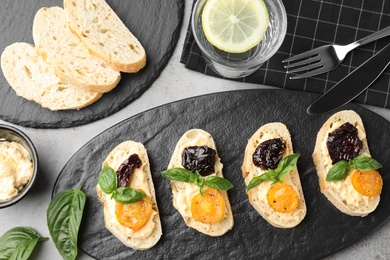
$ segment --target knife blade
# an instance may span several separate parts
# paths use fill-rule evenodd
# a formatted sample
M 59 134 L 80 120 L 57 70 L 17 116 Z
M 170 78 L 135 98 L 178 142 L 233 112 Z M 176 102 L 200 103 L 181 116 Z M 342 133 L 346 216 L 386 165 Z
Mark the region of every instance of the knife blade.
M 390 63 L 390 43 L 358 67 L 351 73 L 345 77 L 324 94 L 311 105 L 307 108 L 307 113 L 311 115 L 316 115 L 323 114 L 346 104 L 354 99 L 370 86 L 383 72 L 387 68 Z

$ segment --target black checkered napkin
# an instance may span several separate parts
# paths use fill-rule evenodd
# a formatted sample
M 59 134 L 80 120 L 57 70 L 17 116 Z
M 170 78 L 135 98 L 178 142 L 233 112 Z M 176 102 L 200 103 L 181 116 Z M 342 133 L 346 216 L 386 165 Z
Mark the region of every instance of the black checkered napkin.
M 309 78 L 293 80 L 289 79 L 281 61 L 291 56 L 327 44 L 347 44 L 359 39 L 390 25 L 390 1 L 382 0 L 369 1 L 355 0 L 283 0 L 287 12 L 288 22 L 287 34 L 281 47 L 275 55 L 252 75 L 241 79 L 234 79 L 238 81 L 255 83 L 283 88 L 319 93 L 323 93 L 328 90 L 341 79 L 390 42 L 390 36 L 360 47 L 348 54 L 342 65 L 330 72 Z M 356 102 L 383 107 L 390 108 L 390 68 L 388 68 L 369 89 L 356 98 Z M 207 66 L 194 39 L 189 25 L 181 59 L 186 68 L 217 77 L 220 77 Z

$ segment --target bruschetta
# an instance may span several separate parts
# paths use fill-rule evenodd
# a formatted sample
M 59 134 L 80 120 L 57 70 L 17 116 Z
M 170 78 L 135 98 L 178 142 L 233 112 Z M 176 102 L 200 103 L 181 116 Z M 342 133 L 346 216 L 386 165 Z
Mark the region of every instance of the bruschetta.
M 263 218 L 272 225 L 279 228 L 291 228 L 297 226 L 304 218 L 306 214 L 306 206 L 304 196 L 296 163 L 298 159 L 299 155 L 293 153 L 293 148 L 290 134 L 287 128 L 284 124 L 277 122 L 264 124 L 256 131 L 248 141 L 245 151 L 242 167 L 242 174 L 245 181 L 247 194 L 250 203 Z
M 162 230 L 160 217 L 156 199 L 154 186 L 150 169 L 150 165 L 145 147 L 140 143 L 132 141 L 125 141 L 116 146 L 109 154 L 102 164 L 102 170 L 99 175 L 99 179 L 96 188 L 98 199 L 104 207 L 104 215 L 105 227 L 125 245 L 137 250 L 145 250 L 154 246 L 159 240 L 162 234 Z
M 362 120 L 358 114 L 351 110 L 345 110 L 336 113 L 329 118 L 322 126 L 317 135 L 314 151 L 312 155 L 316 169 L 319 181 L 320 190 L 335 207 L 344 213 L 353 216 L 365 216 L 374 211 L 379 203 L 381 190 L 383 185 L 383 181 L 377 169 L 381 168 L 381 164 L 371 157 L 368 145 L 366 133 Z
M 233 228 L 234 223 L 232 211 L 226 190 L 232 188 L 232 184 L 224 178 L 222 170 L 223 166 L 219 157 L 213 137 L 205 131 L 200 129 L 192 129 L 183 134 L 176 146 L 166 171 L 162 173 L 163 177 L 170 179 L 172 194 L 173 205 L 178 211 L 182 217 L 186 225 L 210 236 L 221 236 Z M 222 185 L 214 185 L 218 183 Z

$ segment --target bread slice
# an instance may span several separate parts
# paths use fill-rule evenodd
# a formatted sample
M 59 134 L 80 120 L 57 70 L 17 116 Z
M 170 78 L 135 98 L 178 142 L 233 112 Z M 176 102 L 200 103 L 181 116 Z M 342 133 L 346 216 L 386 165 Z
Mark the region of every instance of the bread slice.
M 65 11 L 59 7 L 53 7 L 49 8 L 43 8 L 39 9 L 35 16 L 33 24 L 33 37 L 36 47 L 38 55 L 51 66 L 53 67 L 56 74 L 63 82 L 76 85 L 88 91 L 103 92 L 107 92 L 113 89 L 118 83 L 120 79 L 120 72 L 108 66 L 100 59 L 89 53 L 89 49 L 82 43 L 78 37 L 71 32 L 68 26 Z
M 380 196 L 370 197 L 359 194 L 353 187 L 351 181 L 352 174 L 349 174 L 346 179 L 335 182 L 330 182 L 326 181 L 327 174 L 332 165 L 332 163 L 326 144 L 329 133 L 334 131 L 344 123 L 348 122 L 355 126 L 358 130 L 358 135 L 363 144 L 362 152 L 361 155 L 370 156 L 370 153 L 366 136 L 366 132 L 362 121 L 359 115 L 355 112 L 351 110 L 345 110 L 336 113 L 329 118 L 320 129 L 317 135 L 314 151 L 312 155 L 317 172 L 321 191 L 334 206 L 344 213 L 353 216 L 365 216 L 375 210 L 380 200 Z
M 275 211 L 269 206 L 266 195 L 271 186 L 271 181 L 266 181 L 248 191 L 248 197 L 250 203 L 262 217 L 272 225 L 279 228 L 291 228 L 297 226 L 305 217 L 307 210 L 303 192 L 297 167 L 294 167 L 287 175 L 282 178 L 283 183 L 286 183 L 292 185 L 299 197 L 298 207 L 292 212 L 288 213 L 280 213 Z M 254 165 L 252 157 L 255 150 L 259 144 L 265 141 L 276 138 L 283 138 L 286 144 L 286 148 L 282 158 L 294 153 L 290 134 L 286 126 L 283 123 L 275 122 L 263 125 L 254 133 L 248 141 L 245 151 L 243 163 L 241 168 L 243 177 L 247 186 L 254 177 L 257 177 L 264 173 L 266 171 Z
M 102 163 L 102 167 L 108 165 L 116 171 L 122 162 L 134 153 L 138 155 L 142 162 L 141 168 L 135 169 L 130 180 L 129 188 L 142 189 L 146 195 L 150 197 L 152 201 L 153 214 L 142 228 L 135 232 L 129 228 L 121 225 L 117 220 L 115 214 L 115 200 L 111 199 L 111 194 L 105 194 L 97 183 L 96 188 L 98 199 L 104 207 L 104 215 L 105 227 L 125 245 L 137 250 L 145 250 L 154 246 L 159 240 L 162 235 L 162 229 L 152 176 L 150 170 L 150 165 L 145 147 L 140 143 L 132 141 L 125 141 L 116 146 L 109 154 L 104 162 Z
M 53 110 L 79 109 L 89 105 L 99 99 L 103 94 L 99 92 L 92 92 L 81 89 L 76 86 L 64 83 L 55 75 L 53 69 L 49 66 L 38 56 L 34 47 L 30 44 L 21 42 L 16 42 L 5 48 L 1 56 L 1 67 L 5 77 L 8 82 L 18 95 L 39 104 L 43 107 Z
M 67 14 L 69 27 L 86 45 L 90 49 L 92 53 L 103 59 L 108 65 L 115 69 L 120 71 L 133 73 L 137 72 L 145 66 L 146 62 L 146 54 L 144 48 L 134 35 L 128 29 L 117 15 L 104 0 L 64 0 L 64 8 Z
M 204 224 L 192 218 L 191 207 L 191 200 L 195 195 L 199 194 L 199 188 L 197 185 L 193 184 L 175 181 L 171 181 L 172 195 L 173 204 L 185 221 L 186 225 L 199 231 L 200 232 L 210 236 L 221 236 L 234 227 L 234 221 L 232 212 L 227 192 L 225 191 L 219 191 L 225 199 L 225 213 L 226 217 L 221 221 L 214 224 Z M 179 167 L 183 169 L 182 162 L 182 155 L 184 148 L 191 146 L 200 146 L 205 145 L 217 151 L 215 142 L 210 134 L 203 130 L 199 129 L 192 129 L 183 134 L 176 146 L 167 169 Z M 214 167 L 216 176 L 223 177 L 223 173 L 222 170 L 223 166 L 217 153 Z

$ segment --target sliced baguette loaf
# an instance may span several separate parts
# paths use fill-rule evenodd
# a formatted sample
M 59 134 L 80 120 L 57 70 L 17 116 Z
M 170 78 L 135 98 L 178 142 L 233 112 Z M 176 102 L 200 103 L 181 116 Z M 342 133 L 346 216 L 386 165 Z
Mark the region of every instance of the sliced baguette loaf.
M 193 197 L 199 193 L 199 187 L 194 184 L 175 181 L 171 181 L 172 195 L 173 204 L 185 221 L 186 225 L 210 236 L 221 236 L 234 227 L 234 221 L 232 212 L 227 192 L 225 191 L 219 191 L 222 195 L 225 201 L 225 218 L 221 221 L 214 224 L 204 224 L 194 219 L 191 212 L 191 201 Z M 183 169 L 182 162 L 182 155 L 184 148 L 191 146 L 201 146 L 205 145 L 217 151 L 215 142 L 210 134 L 203 130 L 199 129 L 192 129 L 183 134 L 176 146 L 167 169 L 179 167 Z M 214 174 L 219 177 L 223 177 L 222 167 L 223 167 L 217 152 L 214 168 L 215 172 Z
M 154 212 L 142 228 L 135 232 L 131 229 L 120 224 L 117 219 L 115 213 L 115 200 L 111 198 L 111 194 L 105 194 L 97 183 L 96 189 L 98 199 L 104 207 L 104 215 L 105 227 L 125 245 L 137 250 L 145 250 L 154 246 L 159 240 L 162 235 L 162 229 L 160 217 L 156 199 L 154 186 L 150 169 L 150 165 L 145 147 L 140 143 L 132 141 L 125 141 L 116 146 L 109 154 L 106 159 L 102 164 L 102 167 L 108 165 L 116 171 L 124 160 L 134 153 L 138 155 L 142 162 L 141 168 L 134 170 L 128 187 L 136 189 L 142 189 L 145 193 L 152 201 L 152 208 Z
M 51 66 L 53 67 L 57 76 L 64 82 L 76 85 L 88 91 L 103 92 L 107 92 L 113 89 L 118 83 L 120 79 L 120 72 L 108 66 L 100 59 L 89 53 L 89 49 L 82 43 L 78 37 L 71 32 L 68 26 L 66 16 L 64 10 L 59 7 L 52 7 L 50 8 L 42 8 L 36 13 L 33 24 L 33 36 L 38 55 Z
M 53 69 L 49 66 L 38 56 L 34 47 L 30 44 L 21 42 L 12 44 L 5 48 L 1 56 L 1 65 L 5 78 L 18 95 L 39 104 L 43 107 L 53 110 L 78 109 L 90 105 L 101 97 L 103 93 L 97 92 L 92 92 L 81 89 L 76 86 L 64 83 L 55 75 Z
M 353 216 L 365 216 L 375 210 L 380 200 L 380 196 L 370 197 L 359 194 L 353 187 L 351 180 L 352 174 L 349 173 L 346 179 L 334 182 L 330 182 L 326 181 L 326 177 L 330 168 L 332 167 L 332 163 L 326 143 L 329 133 L 335 130 L 348 121 L 358 129 L 358 138 L 362 141 L 363 146 L 361 155 L 370 156 L 370 153 L 366 136 L 366 132 L 362 121 L 359 115 L 355 112 L 351 110 L 345 110 L 336 113 L 329 118 L 320 129 L 317 135 L 314 151 L 312 155 L 317 172 L 321 191 L 334 206 L 344 213 Z
M 69 27 L 86 45 L 90 49 L 92 53 L 103 59 L 108 65 L 117 70 L 125 72 L 137 72 L 145 66 L 146 62 L 146 56 L 144 48 L 134 35 L 128 29 L 117 15 L 104 0 L 64 0 L 64 8 L 67 14 Z
M 305 217 L 307 210 L 297 167 L 294 167 L 287 175 L 282 178 L 283 183 L 286 183 L 291 185 L 297 193 L 299 197 L 299 202 L 297 208 L 293 211 L 289 213 L 280 213 L 273 210 L 268 203 L 266 196 L 271 186 L 271 181 L 266 181 L 248 191 L 248 197 L 250 203 L 262 217 L 272 225 L 279 228 L 291 228 L 297 226 Z M 285 141 L 286 147 L 282 158 L 294 153 L 293 150 L 290 133 L 285 125 L 278 122 L 266 124 L 259 128 L 248 141 L 245 151 L 242 167 L 242 174 L 247 186 L 254 177 L 259 176 L 266 171 L 254 165 L 253 160 L 253 154 L 258 145 L 263 142 L 272 139 L 281 137 Z

